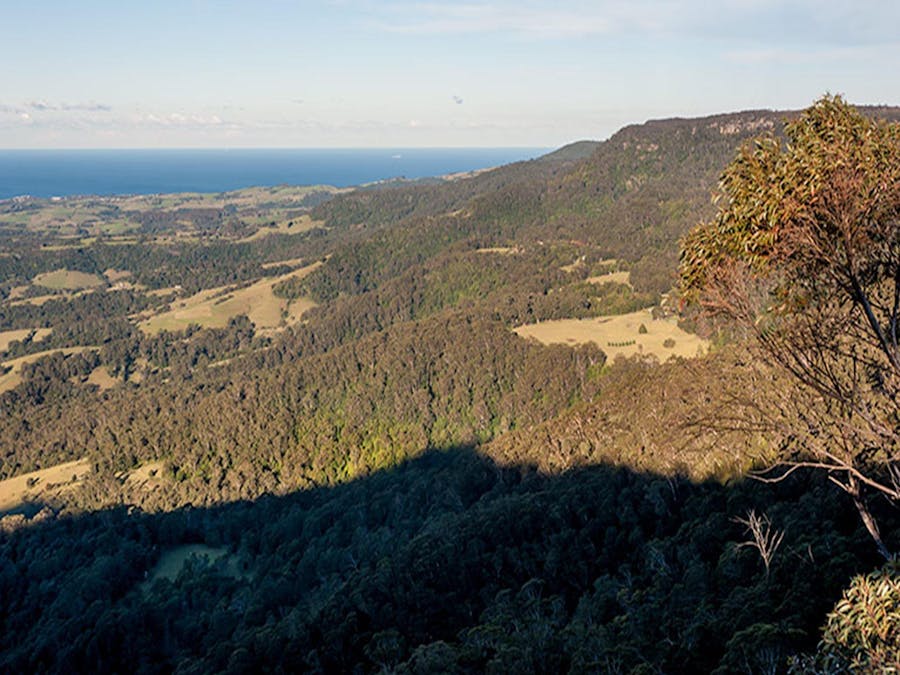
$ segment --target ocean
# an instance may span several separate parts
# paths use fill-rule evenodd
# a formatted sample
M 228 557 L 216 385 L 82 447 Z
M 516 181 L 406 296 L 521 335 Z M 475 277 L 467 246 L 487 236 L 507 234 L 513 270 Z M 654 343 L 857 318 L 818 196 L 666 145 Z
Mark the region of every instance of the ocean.
M 0 150 L 0 200 L 23 195 L 42 197 L 79 195 L 144 194 L 175 192 L 219 192 L 254 186 L 326 184 L 343 187 L 400 177 L 420 178 L 481 169 L 537 157 L 550 150 L 543 148 L 418 148 L 414 149 L 163 149 L 115 150 Z

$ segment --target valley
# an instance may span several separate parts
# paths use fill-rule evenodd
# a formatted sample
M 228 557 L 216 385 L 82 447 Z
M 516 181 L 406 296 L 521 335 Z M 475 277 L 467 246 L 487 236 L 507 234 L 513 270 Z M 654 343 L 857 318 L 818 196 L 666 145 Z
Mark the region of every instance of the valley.
M 749 478 L 786 457 L 796 446 L 796 389 L 777 364 L 760 360 L 748 335 L 714 320 L 680 297 L 679 260 L 713 251 L 694 227 L 718 218 L 711 196 L 741 146 L 767 130 L 780 139 L 797 112 L 751 111 L 694 119 L 658 120 L 626 127 L 602 142 L 576 143 L 534 160 L 440 179 L 386 182 L 352 188 L 277 186 L 221 193 L 7 200 L 0 202 L 0 528 L 0 670 L 13 672 L 547 672 L 760 672 L 773 658 L 784 673 L 789 659 L 815 659 L 826 620 L 848 585 L 883 564 L 849 498 L 822 472 L 801 465 L 774 484 Z M 871 508 L 892 551 L 900 549 L 900 517 L 887 500 L 872 500 Z M 749 528 L 750 514 L 765 514 L 779 541 L 767 560 Z M 865 112 L 900 121 L 897 108 Z

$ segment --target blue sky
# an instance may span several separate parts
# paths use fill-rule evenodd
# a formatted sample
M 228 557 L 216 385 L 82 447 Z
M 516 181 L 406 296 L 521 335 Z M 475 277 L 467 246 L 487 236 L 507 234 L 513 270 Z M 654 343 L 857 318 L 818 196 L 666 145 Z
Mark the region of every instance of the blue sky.
M 900 2 L 868 0 L 739 0 L 699 1 L 603 0 L 422 2 L 351 0 L 226 2 L 209 0 L 103 1 L 0 0 L 0 148 L 113 147 L 314 147 L 556 146 L 581 138 L 603 139 L 623 125 L 652 118 L 700 115 L 751 108 L 801 108 L 826 92 L 842 93 L 856 103 L 899 104 Z

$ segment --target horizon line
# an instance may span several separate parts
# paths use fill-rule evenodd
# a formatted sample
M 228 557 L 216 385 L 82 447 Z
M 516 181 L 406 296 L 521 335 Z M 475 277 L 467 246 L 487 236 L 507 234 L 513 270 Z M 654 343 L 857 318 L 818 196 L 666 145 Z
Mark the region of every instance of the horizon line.
M 8 147 L 0 148 L 0 152 L 41 151 L 180 151 L 184 150 L 197 151 L 203 150 L 224 151 L 262 150 L 270 151 L 325 150 L 451 150 L 534 150 L 553 149 L 580 142 L 602 142 L 592 139 L 581 139 L 558 145 L 452 145 L 414 146 L 390 145 L 380 146 L 346 146 L 342 145 L 330 146 L 164 146 L 96 147 Z

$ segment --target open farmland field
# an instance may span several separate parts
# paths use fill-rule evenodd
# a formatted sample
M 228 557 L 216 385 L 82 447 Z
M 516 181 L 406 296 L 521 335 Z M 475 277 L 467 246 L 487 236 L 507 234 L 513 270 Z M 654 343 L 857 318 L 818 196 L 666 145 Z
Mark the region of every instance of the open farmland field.
M 90 470 L 91 466 L 87 460 L 83 459 L 61 464 L 0 481 L 0 513 L 7 512 L 20 506 L 27 501 L 53 496 L 76 485 Z
M 104 276 L 112 283 L 129 279 L 134 275 L 130 271 L 124 270 L 117 270 L 113 268 L 109 268 L 104 272 Z
M 174 241 L 194 241 L 209 233 L 211 224 L 217 234 L 233 241 L 254 241 L 248 237 L 264 237 L 272 233 L 295 234 L 315 226 L 305 215 L 308 208 L 319 200 L 347 190 L 324 185 L 302 186 L 256 187 L 221 193 L 192 193 L 96 196 L 75 196 L 60 198 L 28 197 L 16 200 L 0 201 L 0 231 L 16 238 L 43 237 L 42 250 L 59 252 L 87 247 L 98 241 L 108 244 L 134 243 L 136 237 L 147 243 L 165 245 Z M 237 227 L 240 231 L 218 232 L 218 226 Z
M 94 369 L 87 378 L 88 383 L 98 386 L 101 391 L 109 389 L 116 385 L 122 378 L 114 378 L 110 373 L 107 367 L 101 365 Z
M 318 192 L 340 193 L 348 190 L 323 185 L 301 186 L 278 185 L 280 186 L 253 187 L 220 193 L 200 193 L 192 192 L 150 195 L 138 195 L 107 198 L 123 210 L 145 211 L 154 209 L 199 208 L 215 208 L 230 205 L 255 208 L 262 203 L 276 202 L 280 206 L 299 204 L 311 194 Z
M 610 283 L 614 283 L 630 285 L 630 272 L 626 271 L 618 271 L 589 277 L 585 281 L 589 283 L 597 284 Z
M 293 258 L 293 259 L 273 261 L 261 264 L 262 269 L 273 269 L 281 266 L 294 267 L 301 267 L 306 260 L 302 258 Z
M 476 253 L 489 254 L 515 254 L 520 252 L 519 248 L 513 247 L 508 247 L 497 246 L 493 247 L 484 247 L 476 249 Z
M 11 342 L 16 341 L 21 341 L 34 331 L 33 341 L 37 342 L 48 336 L 53 330 L 49 328 L 40 328 L 38 329 L 20 329 L 0 332 L 0 352 L 7 350 Z
M 41 207 L 24 210 L 7 210 L 0 207 L 0 229 L 23 230 L 34 233 L 49 234 L 65 237 L 77 237 L 86 233 L 96 236 L 121 234 L 137 227 L 138 224 L 109 212 L 109 199 L 92 197 L 74 197 L 61 200 L 34 199 L 34 203 Z
M 72 299 L 88 293 L 92 293 L 94 289 L 86 289 L 72 293 L 61 293 L 40 295 L 13 301 L 8 303 L 10 307 L 25 305 L 29 305 L 40 306 L 51 300 L 61 300 Z
M 101 286 L 105 283 L 103 279 L 96 275 L 73 270 L 62 269 L 48 272 L 37 275 L 32 281 L 33 285 L 58 290 L 79 290 Z
M 322 225 L 323 223 L 319 221 L 314 221 L 308 216 L 304 215 L 302 216 L 278 221 L 275 226 L 262 226 L 253 234 L 238 241 L 237 243 L 248 243 L 275 234 L 284 234 L 289 235 L 301 233 Z
M 43 357 L 56 352 L 61 352 L 67 355 L 84 352 L 90 349 L 95 349 L 97 347 L 79 346 L 59 349 L 54 349 L 27 355 L 18 358 L 3 362 L 1 366 L 12 369 L 5 374 L 0 376 L 0 393 L 13 389 L 21 383 L 21 370 L 24 365 L 31 363 Z
M 315 304 L 302 298 L 292 301 L 275 296 L 272 289 L 275 285 L 290 278 L 303 278 L 322 264 L 318 262 L 301 269 L 278 277 L 265 278 L 246 287 L 232 291 L 225 288 L 208 289 L 187 298 L 174 302 L 170 310 L 149 318 L 140 324 L 141 329 L 150 335 L 165 330 L 181 330 L 192 324 L 198 324 L 204 327 L 225 327 L 231 318 L 244 314 L 260 329 L 273 329 L 289 322 L 298 320 L 303 313 Z
M 708 342 L 679 328 L 674 320 L 666 319 L 654 320 L 648 310 L 642 310 L 628 314 L 598 317 L 591 319 L 567 319 L 547 321 L 520 326 L 514 330 L 520 336 L 533 338 L 544 344 L 577 344 L 594 342 L 612 359 L 620 355 L 628 357 L 637 354 L 653 355 L 663 361 L 675 356 L 690 358 L 706 352 L 708 348 Z M 646 333 L 641 332 L 642 325 L 646 328 Z

